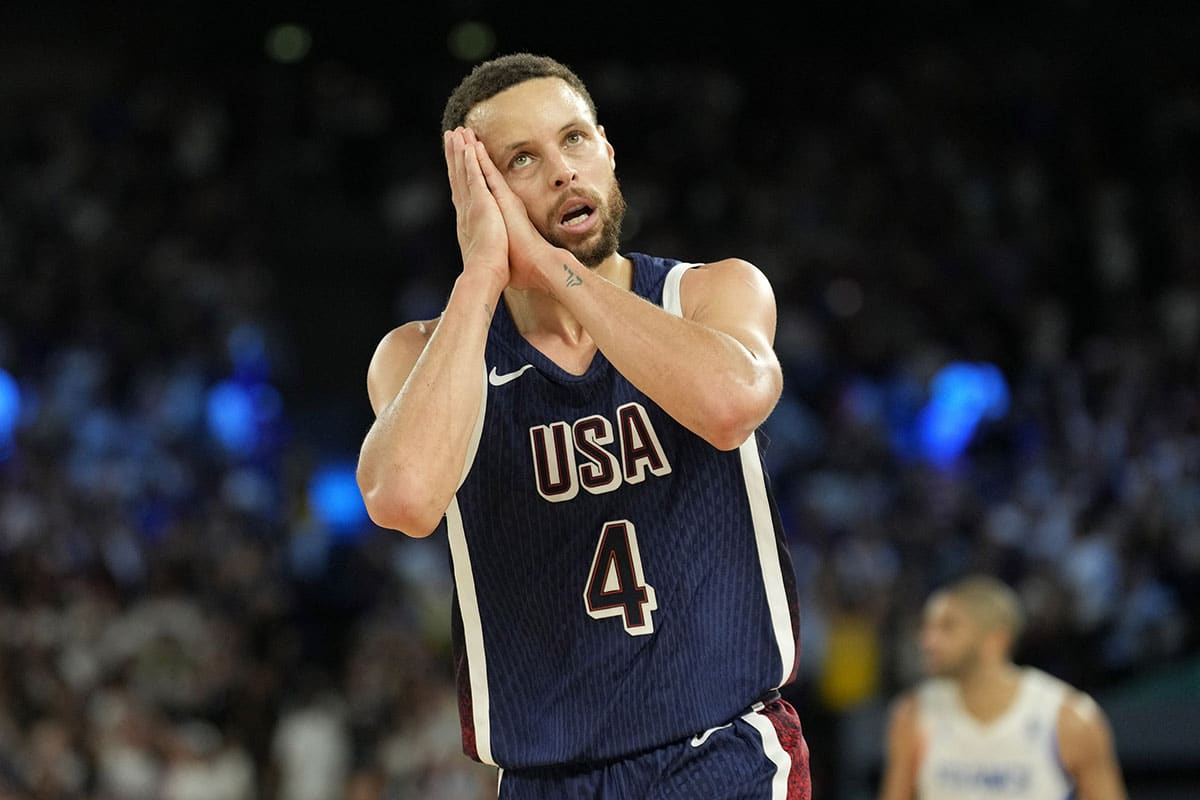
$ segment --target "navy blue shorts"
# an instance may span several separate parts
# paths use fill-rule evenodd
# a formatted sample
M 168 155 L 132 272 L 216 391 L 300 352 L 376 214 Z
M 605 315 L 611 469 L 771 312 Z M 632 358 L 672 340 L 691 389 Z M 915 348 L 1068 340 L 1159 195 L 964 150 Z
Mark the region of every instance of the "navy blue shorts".
M 550 768 L 531 770 L 501 770 L 498 795 L 499 800 L 810 800 L 811 792 L 807 747 L 795 709 L 781 698 L 764 704 L 756 703 L 749 711 L 726 725 L 698 733 L 691 738 L 629 758 L 591 768 Z

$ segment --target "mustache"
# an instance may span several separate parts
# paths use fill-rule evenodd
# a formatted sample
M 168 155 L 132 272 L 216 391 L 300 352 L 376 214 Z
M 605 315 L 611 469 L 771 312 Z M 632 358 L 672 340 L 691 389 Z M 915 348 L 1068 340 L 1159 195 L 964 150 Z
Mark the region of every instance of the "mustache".
M 593 204 L 594 212 L 603 215 L 597 238 L 592 239 L 589 244 L 573 245 L 554 236 L 554 224 L 549 228 L 550 234 L 545 237 L 553 244 L 570 250 L 583 265 L 592 268 L 596 267 L 607 257 L 616 251 L 620 245 L 622 228 L 626 211 L 626 203 L 619 183 L 614 181 L 605 202 L 601 203 L 595 200 L 588 200 Z
M 573 189 L 563 195 L 552 211 L 548 212 L 545 222 L 546 230 L 552 230 L 559 222 L 561 209 L 567 204 L 576 201 L 583 202 L 597 212 L 606 211 L 604 200 L 598 193 L 577 189 Z

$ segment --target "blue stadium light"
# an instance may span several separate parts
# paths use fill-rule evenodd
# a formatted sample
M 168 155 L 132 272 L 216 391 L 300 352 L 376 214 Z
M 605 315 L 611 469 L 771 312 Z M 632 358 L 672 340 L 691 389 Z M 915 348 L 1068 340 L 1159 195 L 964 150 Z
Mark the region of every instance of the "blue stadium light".
M 228 378 L 216 384 L 209 390 L 206 402 L 206 420 L 209 432 L 227 451 L 245 456 L 253 454 L 262 446 L 271 427 L 275 425 L 281 413 L 281 400 L 274 388 L 266 384 L 249 384 Z
M 314 470 L 308 485 L 309 503 L 314 514 L 337 539 L 357 539 L 366 529 L 369 518 L 356 479 L 354 463 L 346 461 L 338 461 L 321 465 Z
M 232 381 L 223 381 L 209 390 L 206 406 L 206 415 L 209 431 L 225 449 L 233 452 L 244 453 L 252 451 L 256 440 L 252 399 L 244 387 Z
M 6 460 L 11 454 L 13 449 L 14 435 L 21 411 L 21 396 L 17 381 L 6 371 L 0 368 L 0 461 Z
M 993 365 L 985 363 L 952 362 L 938 371 L 931 383 L 931 398 L 919 413 L 916 423 L 917 445 L 922 458 L 935 466 L 944 468 L 956 461 L 969 445 L 979 426 L 984 420 L 1001 418 L 1007 412 L 1009 401 L 1008 387 L 1000 370 Z

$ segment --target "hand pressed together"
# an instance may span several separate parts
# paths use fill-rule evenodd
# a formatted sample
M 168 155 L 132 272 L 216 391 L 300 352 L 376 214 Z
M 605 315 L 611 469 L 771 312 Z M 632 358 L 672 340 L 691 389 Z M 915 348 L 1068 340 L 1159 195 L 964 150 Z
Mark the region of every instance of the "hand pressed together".
M 446 150 L 453 198 L 458 220 L 458 236 L 464 259 L 464 270 L 493 268 L 499 260 L 505 265 L 505 285 L 518 289 L 547 289 L 549 281 L 538 269 L 539 258 L 555 248 L 533 225 L 523 201 L 514 193 L 474 132 L 469 127 L 446 132 Z M 563 249 L 561 257 L 574 261 L 574 257 Z M 502 242 L 504 247 L 502 256 L 497 253 Z
M 509 243 L 505 223 L 500 207 L 488 186 L 480 166 L 480 158 L 487 158 L 485 149 L 469 128 L 460 128 L 444 132 L 444 148 L 452 200 L 456 213 L 457 235 L 463 258 L 463 274 L 492 274 L 502 288 L 510 283 L 508 260 Z

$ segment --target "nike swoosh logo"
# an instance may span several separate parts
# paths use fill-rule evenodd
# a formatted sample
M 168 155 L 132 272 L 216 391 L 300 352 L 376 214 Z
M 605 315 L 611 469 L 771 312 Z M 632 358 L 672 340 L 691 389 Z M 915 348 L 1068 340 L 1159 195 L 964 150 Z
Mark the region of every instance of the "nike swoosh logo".
M 691 737 L 691 745 L 693 748 L 697 748 L 703 745 L 714 732 L 726 728 L 731 727 L 732 723 L 727 723 L 727 724 L 715 727 L 707 730 L 700 735 Z
M 510 382 L 521 376 L 527 370 L 532 368 L 533 364 L 526 364 L 515 371 L 499 374 L 494 366 L 488 376 L 488 381 L 493 386 L 501 386 Z

